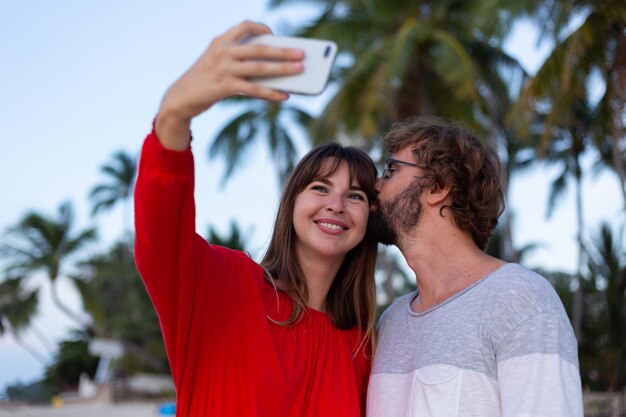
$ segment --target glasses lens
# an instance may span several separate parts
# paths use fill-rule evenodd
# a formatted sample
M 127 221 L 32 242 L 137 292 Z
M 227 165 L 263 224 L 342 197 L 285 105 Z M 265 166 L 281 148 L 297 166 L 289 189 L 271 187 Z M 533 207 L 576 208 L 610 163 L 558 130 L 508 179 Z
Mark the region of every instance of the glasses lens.
M 384 167 L 383 172 L 383 179 L 387 180 L 388 179 L 390 178 L 391 170 L 391 161 L 389 160 L 387 160 Z

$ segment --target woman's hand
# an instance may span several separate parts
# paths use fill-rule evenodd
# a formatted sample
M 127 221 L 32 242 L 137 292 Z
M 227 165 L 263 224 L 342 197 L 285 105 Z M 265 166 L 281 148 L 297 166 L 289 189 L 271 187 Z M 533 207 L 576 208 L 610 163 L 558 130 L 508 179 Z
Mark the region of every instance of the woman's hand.
M 288 98 L 287 93 L 260 86 L 250 81 L 252 77 L 280 76 L 300 73 L 303 69 L 302 61 L 304 53 L 298 50 L 242 43 L 247 37 L 272 33 L 268 26 L 248 21 L 244 21 L 213 40 L 208 48 L 200 57 L 169 89 L 164 96 L 155 125 L 157 137 L 166 148 L 180 150 L 186 149 L 189 142 L 189 128 L 192 118 L 202 113 L 219 101 L 237 94 L 273 101 L 282 101 Z

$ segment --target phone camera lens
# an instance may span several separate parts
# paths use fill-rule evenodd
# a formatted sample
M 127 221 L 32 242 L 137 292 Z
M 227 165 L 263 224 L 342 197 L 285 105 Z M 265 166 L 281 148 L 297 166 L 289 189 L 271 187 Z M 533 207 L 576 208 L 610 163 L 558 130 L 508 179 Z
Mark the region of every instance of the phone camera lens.
M 325 58 L 328 57 L 331 51 L 331 47 L 329 46 L 328 46 L 325 48 L 324 55 Z

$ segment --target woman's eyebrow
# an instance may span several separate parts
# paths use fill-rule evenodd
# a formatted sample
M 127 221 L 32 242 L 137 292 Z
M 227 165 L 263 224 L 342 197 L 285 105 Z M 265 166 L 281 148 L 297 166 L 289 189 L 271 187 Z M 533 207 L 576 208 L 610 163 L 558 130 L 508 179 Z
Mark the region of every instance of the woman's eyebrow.
M 321 182 L 328 185 L 332 185 L 333 184 L 332 182 L 329 178 L 325 177 L 314 177 L 311 182 Z
M 327 185 L 333 185 L 333 183 L 329 178 L 325 177 L 316 177 L 310 182 L 319 182 L 323 183 Z M 354 184 L 349 187 L 350 190 L 360 191 L 364 191 L 362 187 L 358 184 Z

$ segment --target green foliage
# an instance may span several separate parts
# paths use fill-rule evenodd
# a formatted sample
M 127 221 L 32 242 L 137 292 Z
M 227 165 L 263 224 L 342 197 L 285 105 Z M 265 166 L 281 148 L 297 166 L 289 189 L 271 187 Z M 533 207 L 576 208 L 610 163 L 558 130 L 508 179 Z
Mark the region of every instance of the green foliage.
M 290 104 L 244 100 L 240 98 L 236 102 L 245 102 L 245 110 L 228 122 L 216 136 L 209 149 L 209 157 L 213 158 L 219 155 L 223 156 L 227 164 L 223 177 L 224 184 L 242 161 L 243 156 L 256 140 L 263 137 L 266 141 L 278 172 L 281 183 L 285 182 L 289 174 L 295 165 L 297 153 L 294 138 L 287 125 L 286 121 L 291 120 L 305 126 L 310 122 L 311 116 L 305 111 Z
M 589 256 L 588 273 L 581 282 L 584 296 L 582 329 L 579 344 L 579 359 L 582 384 L 594 391 L 617 391 L 626 388 L 626 254 L 621 237 L 616 237 L 608 224 L 603 224 L 595 236 L 588 250 Z M 568 273 L 539 270 L 538 272 L 549 280 L 557 292 L 571 320 L 573 315 L 575 290 L 572 284 L 575 280 L 575 276 Z
M 86 373 L 90 378 L 94 377 L 98 362 L 98 358 L 91 356 L 88 351 L 88 341 L 85 337 L 80 339 L 65 340 L 59 343 L 59 350 L 52 364 L 46 369 L 44 381 L 54 392 L 58 392 L 69 389 L 76 389 L 81 374 Z
M 7 278 L 0 283 L 0 336 L 4 335 L 6 331 L 12 331 L 18 333 L 28 327 L 37 311 L 39 296 L 38 289 L 29 290 L 24 287 L 22 278 Z
M 544 156 L 555 140 L 559 141 L 564 131 L 578 139 L 586 141 L 585 145 L 593 145 L 599 156 L 597 167 L 609 167 L 619 176 L 623 196 L 626 200 L 624 164 L 626 160 L 625 150 L 619 144 L 624 138 L 624 116 L 625 106 L 624 87 L 626 83 L 626 3 L 618 0 L 587 0 L 572 2 L 548 0 L 537 10 L 541 17 L 537 21 L 556 42 L 556 46 L 537 73 L 526 85 L 518 103 L 511 111 L 521 132 L 530 130 L 527 124 L 537 117 L 541 119 L 541 133 L 537 146 L 538 156 Z M 603 88 L 604 92 L 598 100 L 592 95 Z M 572 29 L 572 20 L 581 20 L 580 24 Z M 584 134 L 574 133 L 583 127 Z M 573 141 L 569 147 L 576 149 Z
M 109 210 L 118 202 L 128 200 L 132 194 L 135 178 L 137 165 L 136 158 L 123 151 L 118 151 L 113 156 L 112 160 L 101 167 L 101 172 L 107 176 L 108 182 L 97 185 L 91 191 L 89 196 L 93 203 L 92 214 L 94 215 L 104 210 Z
M 530 243 L 520 247 L 512 248 L 512 254 L 505 254 L 503 250 L 503 226 L 501 223 L 494 231 L 491 237 L 489 238 L 485 252 L 494 257 L 510 262 L 521 263 L 527 255 L 538 249 L 541 245 L 538 243 Z
M 27 213 L 18 224 L 10 229 L 7 235 L 7 241 L 2 248 L 2 253 L 7 256 L 8 272 L 28 276 L 36 272 L 41 271 L 45 272 L 50 280 L 54 282 L 61 272 L 63 262 L 76 253 L 87 243 L 95 239 L 96 234 L 95 230 L 90 228 L 74 233 L 74 211 L 69 201 L 59 205 L 58 218 L 51 217 L 35 212 Z
M 51 283 L 52 299 L 56 306 L 68 316 L 80 325 L 84 325 L 82 318 L 66 306 L 57 293 L 55 284 L 58 278 L 64 271 L 66 264 L 89 243 L 96 239 L 96 229 L 88 228 L 74 233 L 74 212 L 72 206 L 68 201 L 60 205 L 57 218 L 51 217 L 35 212 L 27 213 L 18 224 L 9 230 L 5 241 L 0 249 L 6 260 L 8 266 L 6 272 L 12 276 L 29 277 L 37 272 L 44 272 Z
M 213 227 L 209 227 L 207 238 L 207 242 L 212 244 L 242 251 L 245 251 L 245 245 L 246 237 L 242 233 L 239 227 L 235 222 L 231 222 L 230 227 L 230 231 L 228 235 L 220 235 Z
M 93 321 L 92 326 L 97 337 L 116 339 L 122 341 L 128 356 L 115 365 L 128 373 L 140 370 L 167 371 L 167 359 L 162 339 L 158 318 L 139 275 L 134 265 L 132 252 L 126 242 L 118 242 L 106 253 L 91 258 L 81 263 L 81 275 L 72 278 L 80 294 L 85 311 L 89 313 Z
M 581 373 L 584 381 L 594 388 L 612 391 L 626 388 L 626 254 L 621 236 L 615 236 L 608 224 L 603 224 L 594 238 L 589 255 L 589 268 L 590 274 L 586 287 L 585 318 L 583 322 L 584 338 L 580 342 L 581 364 Z
M 481 130 L 487 129 L 484 120 L 491 120 L 499 99 L 509 97 L 507 77 L 514 74 L 524 77 L 524 71 L 517 61 L 505 53 L 501 47 L 503 34 L 507 32 L 511 21 L 524 2 L 493 1 L 487 2 L 429 1 L 408 1 L 394 2 L 372 1 L 365 3 L 346 0 L 328 3 L 318 18 L 293 32 L 297 35 L 333 39 L 338 43 L 341 54 L 338 60 L 339 70 L 334 78 L 340 89 L 327 105 L 321 116 L 310 126 L 314 144 L 346 133 L 350 139 L 366 149 L 376 146 L 375 140 L 395 121 L 409 116 L 434 114 L 460 120 Z M 278 1 L 273 4 L 279 6 L 287 3 Z
M 27 403 L 32 404 L 49 404 L 54 393 L 54 390 L 49 387 L 44 381 L 39 381 L 29 384 L 22 384 L 20 383 L 7 386 L 6 391 L 6 395 L 10 401 Z

